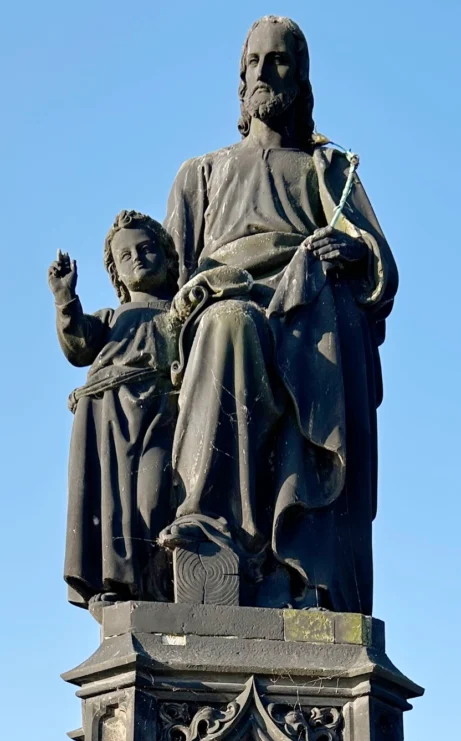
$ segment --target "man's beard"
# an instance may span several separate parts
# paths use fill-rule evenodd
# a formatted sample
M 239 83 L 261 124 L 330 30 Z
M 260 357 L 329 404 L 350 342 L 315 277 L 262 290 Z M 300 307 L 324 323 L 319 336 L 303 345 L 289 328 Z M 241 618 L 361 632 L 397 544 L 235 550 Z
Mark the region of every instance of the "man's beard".
M 244 101 L 244 108 L 251 118 L 255 118 L 266 121 L 279 116 L 285 112 L 294 102 L 299 92 L 299 86 L 295 85 L 282 93 L 276 94 L 270 91 L 270 97 L 263 102 L 259 102 L 255 99 L 258 93 L 258 89 L 246 93 Z

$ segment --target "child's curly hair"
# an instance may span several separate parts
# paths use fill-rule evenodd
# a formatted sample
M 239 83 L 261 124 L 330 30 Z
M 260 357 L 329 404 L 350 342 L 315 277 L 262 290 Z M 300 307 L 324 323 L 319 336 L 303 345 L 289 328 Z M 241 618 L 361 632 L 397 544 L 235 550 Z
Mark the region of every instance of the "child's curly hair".
M 151 233 L 156 244 L 160 245 L 165 252 L 167 263 L 167 288 L 173 298 L 178 289 L 179 266 L 178 258 L 172 238 L 160 223 L 148 216 L 133 210 L 122 210 L 115 218 L 114 223 L 106 236 L 104 250 L 104 264 L 121 303 L 126 303 L 130 301 L 129 291 L 118 276 L 112 251 L 112 241 L 115 234 L 123 228 L 142 228 Z

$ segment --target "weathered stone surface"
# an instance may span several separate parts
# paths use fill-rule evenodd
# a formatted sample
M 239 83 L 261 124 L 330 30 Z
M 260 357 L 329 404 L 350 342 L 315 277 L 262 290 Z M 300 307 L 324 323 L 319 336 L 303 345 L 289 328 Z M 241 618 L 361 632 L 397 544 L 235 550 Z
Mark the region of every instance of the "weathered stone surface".
M 172 320 L 170 310 L 179 275 L 178 261 L 172 239 L 159 222 L 139 212 L 123 210 L 117 215 L 105 241 L 104 258 L 109 277 L 121 301 L 117 310 L 105 309 L 92 316 L 84 312 L 77 294 L 77 264 L 61 251 L 48 270 L 48 281 L 55 298 L 56 324 L 60 346 L 69 362 L 80 367 L 90 366 L 86 383 L 73 391 L 68 403 L 75 416 L 70 453 L 67 532 L 64 574 L 69 587 L 69 601 L 99 613 L 98 603 L 128 598 L 171 599 L 170 555 L 158 547 L 157 538 L 170 517 L 170 494 L 172 486 L 171 450 L 176 414 L 176 398 L 170 378 L 170 368 L 178 353 L 179 323 Z
M 344 709 L 344 741 L 403 741 L 404 736 L 403 729 L 403 715 L 401 709 L 371 696 L 365 696 L 356 698 L 353 702 L 347 704 Z
M 130 631 L 137 633 L 160 633 L 176 635 L 227 636 L 239 636 L 245 639 L 254 638 L 276 640 L 283 640 L 284 635 L 283 622 L 283 612 L 279 610 L 226 606 L 136 602 L 125 602 L 103 609 L 103 636 L 108 637 Z
M 249 639 L 263 639 L 302 642 L 340 643 L 362 645 L 385 651 L 384 623 L 378 619 L 351 613 L 335 613 L 323 611 L 304 611 L 212 605 L 157 603 L 130 601 L 103 608 L 103 633 L 106 638 L 128 631 L 135 633 L 153 633 L 175 635 L 222 636 Z
M 84 741 L 84 733 L 83 728 L 79 728 L 74 730 L 67 733 L 67 736 L 73 741 Z
M 384 623 L 380 620 L 371 617 L 353 613 L 338 613 L 334 615 L 335 633 L 335 642 L 340 643 L 348 643 L 371 646 L 384 650 L 385 646 Z
M 230 549 L 221 547 L 215 543 L 209 542 L 201 542 L 187 546 L 176 547 L 173 552 L 174 590 L 175 603 L 184 603 L 220 605 L 239 605 L 240 584 L 238 556 Z
M 267 741 L 286 741 L 302 732 L 306 741 L 322 738 L 322 732 L 328 741 L 402 741 L 402 713 L 410 708 L 408 700 L 422 694 L 423 690 L 399 671 L 373 640 L 373 625 L 377 625 L 378 643 L 382 638 L 381 623 L 366 617 L 307 611 L 303 621 L 293 622 L 293 611 L 195 605 L 137 603 L 133 602 L 104 608 L 104 635 L 100 647 L 87 661 L 64 675 L 65 680 L 80 687 L 78 694 L 84 704 L 84 741 L 101 741 L 95 730 L 111 741 L 119 741 L 118 736 L 110 737 L 109 732 L 124 734 L 119 740 L 157 741 L 205 741 L 210 728 L 215 728 L 214 741 L 220 741 L 222 733 L 229 741 L 241 741 L 244 730 L 263 719 Z M 260 637 L 265 620 L 273 638 Z M 288 641 L 283 633 L 284 617 L 291 633 Z M 134 725 L 130 707 L 141 721 Z M 220 629 L 221 635 L 199 635 Z M 153 736 L 157 716 L 162 723 Z M 130 737 L 133 728 L 139 735 Z
M 235 605 L 372 612 L 372 525 L 376 508 L 376 413 L 382 385 L 379 350 L 398 281 L 394 259 L 356 175 L 359 157 L 326 146 L 330 141 L 315 133 L 308 44 L 302 31 L 290 18 L 264 16 L 249 29 L 240 63 L 241 142 L 184 163 L 172 187 L 165 226 L 138 211 L 120 211 L 105 240 L 104 263 L 121 303 L 119 307 L 85 315 L 78 297 L 76 262 L 60 252 L 49 268 L 48 281 L 56 301 L 58 340 L 70 363 L 90 367 L 87 382 L 71 393 L 70 406 L 75 415 L 70 459 L 68 523 L 65 573 L 71 601 L 89 609 L 99 621 L 106 603 L 129 599 L 173 600 L 178 603 Z M 285 614 L 286 640 L 335 641 L 331 616 L 309 618 Z M 366 620 L 337 627 L 345 642 L 366 642 Z M 282 54 L 287 71 L 282 77 L 272 63 L 264 66 L 264 85 L 251 59 L 272 59 Z
M 150 694 L 134 687 L 128 687 L 117 691 L 102 694 L 89 698 L 85 703 L 84 722 L 83 727 L 84 741 L 156 741 L 157 735 L 155 700 Z
M 291 19 L 271 16 L 256 21 L 246 39 L 240 64 L 241 142 L 184 162 L 171 189 L 165 226 L 174 239 L 181 265 L 181 288 L 175 303 L 186 302 L 189 292 L 198 285 L 214 289 L 190 333 L 178 403 L 174 448 L 175 482 L 180 503 L 173 526 L 183 531 L 184 543 L 205 537 L 215 543 L 228 537 L 241 557 L 242 572 L 253 588 L 240 591 L 246 605 L 304 608 L 321 607 L 352 612 L 372 613 L 372 527 L 376 506 L 376 414 L 382 383 L 378 352 L 384 338 L 384 321 L 399 283 L 394 258 L 355 173 L 359 157 L 325 146 L 329 140 L 314 133 L 312 89 L 309 80 L 309 48 L 302 31 Z M 282 77 L 271 61 L 277 53 L 285 56 L 287 71 Z M 262 86 L 259 67 L 250 59 L 259 59 L 264 68 Z M 253 563 L 256 552 L 267 557 L 263 563 Z M 363 322 L 365 304 L 373 307 Z
M 328 612 L 318 611 L 310 611 L 284 610 L 284 636 L 286 641 L 304 641 L 316 643 L 334 643 L 335 637 L 334 614 Z
M 382 647 L 350 642 L 345 643 L 333 642 L 335 620 L 343 616 L 331 613 L 284 611 L 234 607 L 192 606 L 170 604 L 126 603 L 104 609 L 104 638 L 99 649 L 83 664 L 65 675 L 65 680 L 78 684 L 87 684 L 103 677 L 134 671 L 142 665 L 150 673 L 165 675 L 177 674 L 186 671 L 190 674 L 212 674 L 218 682 L 228 682 L 231 675 L 243 677 L 249 675 L 309 678 L 310 686 L 323 686 L 340 678 L 342 682 L 368 674 L 388 680 L 401 687 L 408 696 L 417 696 L 422 691 L 419 687 L 402 675 L 388 659 Z M 293 613 L 304 615 L 304 624 L 293 623 L 293 632 L 287 641 L 282 631 L 284 612 L 288 614 L 288 623 Z M 184 637 L 181 641 L 170 641 L 174 635 Z M 359 633 L 352 633 L 345 637 L 358 639 Z M 262 635 L 264 624 L 271 638 Z M 295 630 L 299 630 L 300 638 L 295 640 Z M 357 627 L 358 621 L 352 620 L 352 627 Z M 317 622 L 318 616 L 323 616 L 323 622 Z M 312 640 L 305 638 L 309 632 Z
M 369 625 L 366 617 L 359 614 L 352 614 L 341 615 L 341 619 L 335 620 L 335 640 L 340 643 L 348 643 L 364 645 L 369 645 L 370 640 L 369 633 Z
M 104 627 L 99 650 L 63 678 L 78 686 L 83 705 L 83 727 L 69 735 L 77 741 L 403 741 L 402 714 L 423 690 L 400 672 L 385 655 L 384 624 L 356 611 L 372 612 L 372 524 L 376 511 L 376 410 L 380 403 L 382 383 L 379 351 L 399 279 L 394 259 L 356 175 L 358 156 L 325 147 L 329 140 L 315 133 L 307 40 L 292 20 L 268 15 L 253 25 L 245 41 L 240 67 L 241 143 L 188 161 L 180 170 L 169 199 L 166 227 L 140 213 L 121 211 L 105 242 L 104 262 L 122 305 L 91 316 L 84 314 L 76 293 L 77 264 L 61 251 L 49 271 L 49 283 L 56 299 L 59 342 L 71 364 L 91 366 L 87 383 L 71 394 L 71 407 L 76 416 L 70 461 L 69 511 L 65 573 L 71 601 L 86 607 Z

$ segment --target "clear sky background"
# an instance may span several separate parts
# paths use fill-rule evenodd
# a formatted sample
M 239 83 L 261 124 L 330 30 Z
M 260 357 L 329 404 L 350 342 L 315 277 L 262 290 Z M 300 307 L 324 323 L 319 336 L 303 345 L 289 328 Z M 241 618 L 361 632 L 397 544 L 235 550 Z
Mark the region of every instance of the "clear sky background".
M 375 528 L 375 615 L 386 620 L 389 656 L 399 668 L 428 690 L 406 717 L 406 741 L 437 738 L 457 722 L 448 717 L 459 705 L 460 545 L 460 333 L 461 265 L 459 148 L 461 7 L 458 0 L 400 0 L 315 3 L 307 0 L 159 1 L 128 0 L 16 0 L 3 5 L 0 29 L 1 110 L 0 125 L 1 299 L 1 440 L 2 502 L 1 506 L 2 608 L 0 613 L 2 737 L 16 741 L 57 741 L 80 724 L 80 705 L 59 675 L 87 658 L 98 646 L 98 628 L 87 613 L 67 605 L 62 573 L 65 529 L 67 455 L 72 418 L 66 407 L 67 394 L 84 380 L 85 371 L 72 368 L 61 355 L 55 335 L 53 302 L 45 274 L 59 247 L 79 261 L 79 293 L 88 312 L 117 303 L 102 262 L 103 239 L 120 208 L 135 208 L 163 220 L 168 192 L 182 161 L 237 141 L 239 54 L 247 29 L 256 18 L 270 12 L 294 17 L 309 38 L 317 129 L 361 154 L 361 176 L 398 261 L 402 283 L 382 355 L 386 398 L 380 412 L 380 475 L 379 510 Z

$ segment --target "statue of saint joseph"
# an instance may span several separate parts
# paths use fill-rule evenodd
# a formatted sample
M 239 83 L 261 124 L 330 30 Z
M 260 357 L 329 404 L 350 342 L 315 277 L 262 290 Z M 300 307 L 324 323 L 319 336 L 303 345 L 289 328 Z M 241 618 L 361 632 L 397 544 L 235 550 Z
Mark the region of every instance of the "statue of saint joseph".
M 179 400 L 180 411 L 173 445 L 173 463 L 178 494 L 177 533 L 194 525 L 211 538 L 228 537 L 255 567 L 255 603 L 262 606 L 317 607 L 370 614 L 372 610 L 372 522 L 376 513 L 377 463 L 376 410 L 383 396 L 379 352 L 398 282 L 395 262 L 358 177 L 335 229 L 329 226 L 346 184 L 349 162 L 343 153 L 320 142 L 314 131 L 308 48 L 300 27 L 287 18 L 266 16 L 251 26 L 240 61 L 241 142 L 186 162 L 179 171 L 170 196 L 165 227 L 174 240 L 180 263 L 180 292 L 174 302 L 179 308 L 195 284 L 205 285 L 211 296 L 187 337 L 187 362 Z

